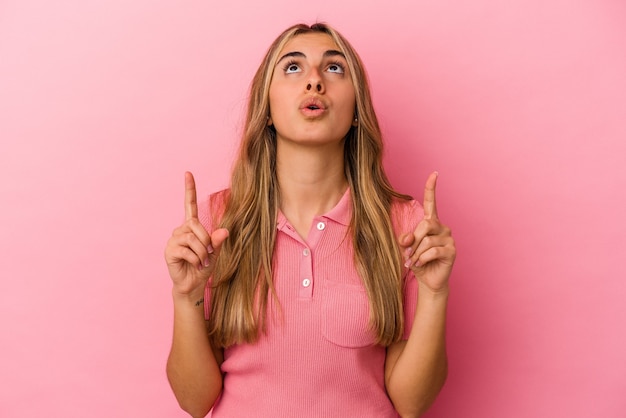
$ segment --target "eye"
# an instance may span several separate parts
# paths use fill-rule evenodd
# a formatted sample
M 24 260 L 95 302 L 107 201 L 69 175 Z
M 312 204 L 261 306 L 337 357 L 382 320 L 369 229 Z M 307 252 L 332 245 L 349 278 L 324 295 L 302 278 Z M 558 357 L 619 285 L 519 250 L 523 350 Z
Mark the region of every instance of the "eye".
M 330 64 L 327 69 L 329 72 L 334 73 L 343 74 L 344 72 L 344 66 L 342 63 L 338 62 L 334 62 Z
M 290 61 L 285 64 L 284 68 L 284 72 L 288 74 L 293 73 L 301 72 L 302 71 L 299 65 L 294 61 Z

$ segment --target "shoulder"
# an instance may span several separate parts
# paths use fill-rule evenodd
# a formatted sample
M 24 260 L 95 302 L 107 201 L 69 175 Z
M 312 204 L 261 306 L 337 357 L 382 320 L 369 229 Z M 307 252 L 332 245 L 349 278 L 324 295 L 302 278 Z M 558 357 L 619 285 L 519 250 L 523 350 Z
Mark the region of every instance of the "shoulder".
M 390 211 L 390 215 L 394 230 L 397 235 L 414 230 L 419 222 L 423 219 L 424 213 L 423 207 L 417 200 L 411 199 L 403 199 L 394 197 L 391 204 Z
M 213 225 L 218 225 L 225 211 L 226 206 L 230 193 L 230 189 L 225 189 L 208 195 L 199 201 L 198 210 L 198 217 L 200 221 L 205 228 L 209 232 L 213 230 Z
M 223 189 L 223 190 L 210 194 L 207 199 L 208 203 L 208 210 L 214 213 L 223 213 L 227 202 L 230 195 L 230 189 Z

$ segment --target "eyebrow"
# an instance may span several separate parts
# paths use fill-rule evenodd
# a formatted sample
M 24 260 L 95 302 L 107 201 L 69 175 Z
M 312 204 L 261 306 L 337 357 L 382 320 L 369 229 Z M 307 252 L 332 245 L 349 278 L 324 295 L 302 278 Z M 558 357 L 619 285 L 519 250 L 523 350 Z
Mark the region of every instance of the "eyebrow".
M 299 51 L 295 51 L 284 54 L 277 62 L 277 64 L 281 62 L 283 60 L 287 58 L 292 57 L 306 58 L 305 54 Z M 328 50 L 324 52 L 323 57 L 324 58 L 339 56 L 343 57 L 345 60 L 345 55 L 341 52 L 337 50 Z

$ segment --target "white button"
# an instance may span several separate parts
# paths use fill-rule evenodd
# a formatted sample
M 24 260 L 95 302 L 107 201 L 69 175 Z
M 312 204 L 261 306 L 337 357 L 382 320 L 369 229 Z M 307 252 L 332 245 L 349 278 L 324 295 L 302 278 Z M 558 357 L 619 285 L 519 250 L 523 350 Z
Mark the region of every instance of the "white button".
M 309 287 L 311 283 L 311 280 L 309 279 L 304 279 L 302 282 L 303 287 Z
M 308 248 L 305 248 L 303 251 L 303 255 L 305 256 L 309 256 L 310 252 Z
M 325 223 L 323 222 L 319 222 L 317 225 L 317 229 L 320 230 L 320 231 L 325 229 Z

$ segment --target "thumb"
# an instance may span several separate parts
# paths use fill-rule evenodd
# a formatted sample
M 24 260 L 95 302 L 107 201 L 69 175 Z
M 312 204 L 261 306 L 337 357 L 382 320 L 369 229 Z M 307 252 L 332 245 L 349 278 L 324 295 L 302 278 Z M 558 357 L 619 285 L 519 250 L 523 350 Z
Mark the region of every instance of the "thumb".
M 413 244 L 414 238 L 413 234 L 409 233 L 404 233 L 406 234 L 402 234 L 399 238 L 399 244 L 404 247 L 407 247 Z
M 215 256 L 219 255 L 220 250 L 223 243 L 229 235 L 229 231 L 224 228 L 220 228 L 213 231 L 211 235 L 211 245 L 213 249 Z

